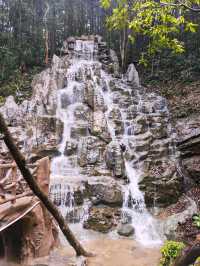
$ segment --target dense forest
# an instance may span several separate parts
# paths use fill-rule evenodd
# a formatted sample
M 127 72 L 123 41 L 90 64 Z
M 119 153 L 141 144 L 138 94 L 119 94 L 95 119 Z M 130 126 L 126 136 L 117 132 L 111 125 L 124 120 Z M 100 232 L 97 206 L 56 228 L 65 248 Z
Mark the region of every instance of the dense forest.
M 145 16 L 148 14 L 139 14 L 136 9 L 127 14 L 124 8 L 126 4 L 131 5 L 132 1 L 118 1 L 122 3 L 120 5 L 116 0 L 106 9 L 106 1 L 90 0 L 83 1 L 79 0 L 72 1 L 64 0 L 55 1 L 29 0 L 0 0 L 0 47 L 1 69 L 0 74 L 1 96 L 6 96 L 14 91 L 19 90 L 24 91 L 28 94 L 26 87 L 29 86 L 29 80 L 21 80 L 20 73 L 27 73 L 33 74 L 50 62 L 54 53 L 59 55 L 61 51 L 63 41 L 70 36 L 79 36 L 83 34 L 98 34 L 103 36 L 104 40 L 108 42 L 111 47 L 116 49 L 121 60 L 121 65 L 125 70 L 128 63 L 133 62 L 138 63 L 138 67 L 146 80 L 166 81 L 174 79 L 189 80 L 194 80 L 200 73 L 199 64 L 200 18 L 199 13 L 184 7 L 173 6 L 165 13 L 169 16 L 153 22 L 154 26 L 150 25 L 152 17 L 146 17 L 146 21 L 139 22 L 139 16 Z M 178 40 L 178 44 L 168 42 L 168 37 L 171 38 Z M 112 12 L 113 7 L 116 11 Z M 150 14 L 155 17 L 156 14 Z M 150 7 L 152 2 L 149 1 Z

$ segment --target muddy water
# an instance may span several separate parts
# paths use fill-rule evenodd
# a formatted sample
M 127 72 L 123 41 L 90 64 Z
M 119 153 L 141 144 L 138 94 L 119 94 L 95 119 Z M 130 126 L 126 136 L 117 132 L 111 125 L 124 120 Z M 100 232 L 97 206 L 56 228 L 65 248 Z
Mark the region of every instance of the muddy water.
M 138 244 L 131 239 L 114 239 L 102 238 L 100 239 L 87 241 L 83 243 L 86 249 L 94 254 L 94 257 L 86 259 L 87 266 L 158 266 L 159 264 L 160 255 L 159 248 L 147 248 L 139 246 Z M 33 266 L 39 265 L 46 266 L 69 266 L 73 265 L 82 266 L 83 258 L 77 259 L 71 247 L 68 245 L 51 252 L 53 253 L 48 257 L 42 258 L 35 260 L 28 265 L 23 266 Z M 0 262 L 0 266 L 22 266 L 22 265 L 11 264 L 1 261 Z
M 95 256 L 87 259 L 87 266 L 148 266 L 159 266 L 160 253 L 159 248 L 147 248 L 139 246 L 138 244 L 131 239 L 114 239 L 102 238 L 100 239 L 87 241 L 83 243 L 86 249 L 96 255 Z M 75 257 L 73 251 L 68 245 L 53 252 L 49 258 L 45 258 L 35 261 L 33 265 L 42 264 L 50 266 L 67 266 L 74 265 L 75 260 L 78 266 L 82 265 L 80 259 L 79 263 Z
M 97 240 L 93 242 L 88 244 L 89 249 L 93 248 L 97 256 L 88 260 L 88 266 L 122 266 L 124 265 L 129 266 L 157 266 L 159 262 L 160 256 L 159 249 L 145 249 L 144 247 L 140 247 L 135 243 L 131 240 L 122 239 L 116 240 L 110 240 Z

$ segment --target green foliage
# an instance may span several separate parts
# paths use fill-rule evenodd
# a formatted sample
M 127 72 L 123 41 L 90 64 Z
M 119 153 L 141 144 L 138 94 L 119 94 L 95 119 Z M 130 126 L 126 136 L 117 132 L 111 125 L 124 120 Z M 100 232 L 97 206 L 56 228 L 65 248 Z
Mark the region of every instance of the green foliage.
M 197 214 L 193 216 L 193 223 L 196 227 L 200 228 L 200 214 Z
M 184 243 L 180 242 L 170 241 L 166 241 L 164 245 L 161 249 L 162 257 L 160 261 L 160 266 L 170 266 L 180 253 L 183 249 L 185 247 Z
M 17 55 L 11 49 L 4 47 L 0 47 L 0 56 L 1 60 L 0 69 L 0 82 L 4 81 L 4 80 L 8 79 L 8 78 L 17 67 Z
M 111 1 L 109 0 L 102 0 L 101 2 L 101 6 L 106 9 L 108 9 L 110 7 L 111 3 Z
M 197 29 L 198 25 L 190 20 L 187 15 L 188 11 L 182 6 L 176 5 L 176 2 L 172 0 L 165 0 L 163 4 L 159 1 L 149 0 L 136 1 L 120 0 L 111 1 L 109 0 L 101 0 L 102 7 L 106 9 L 110 8 L 112 14 L 107 19 L 107 25 L 110 30 L 121 30 L 126 28 L 130 31 L 129 38 L 132 43 L 134 43 L 137 37 L 142 35 L 149 41 L 145 53 L 143 50 L 143 57 L 140 62 L 146 65 L 146 61 L 144 59 L 144 55 L 146 58 L 150 57 L 166 48 L 175 53 L 184 53 L 184 43 L 179 38 L 182 32 L 190 32 L 195 33 Z M 199 0 L 192 0 L 187 2 L 188 7 L 194 4 L 199 4 Z
M 21 102 L 25 99 L 28 99 L 32 94 L 31 82 L 35 74 L 39 73 L 42 69 L 41 67 L 34 67 L 26 73 L 23 74 L 18 70 L 13 71 L 11 75 L 8 80 L 2 83 L 0 83 L 0 106 L 6 100 L 4 99 L 10 95 L 14 95 L 16 101 L 20 103 Z

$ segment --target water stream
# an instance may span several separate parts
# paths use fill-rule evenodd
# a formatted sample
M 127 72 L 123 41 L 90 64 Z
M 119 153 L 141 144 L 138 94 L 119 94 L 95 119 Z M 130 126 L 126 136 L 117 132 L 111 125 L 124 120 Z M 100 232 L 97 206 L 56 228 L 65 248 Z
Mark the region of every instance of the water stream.
M 77 107 L 83 105 L 83 90 L 89 74 L 95 87 L 102 96 L 107 110 L 105 116 L 109 132 L 113 141 L 117 141 L 119 145 L 123 143 L 127 150 L 132 148 L 129 145 L 129 139 L 133 140 L 135 136 L 131 127 L 130 122 L 127 118 L 126 107 L 121 109 L 121 106 L 113 101 L 114 95 L 110 88 L 110 83 L 112 76 L 107 74 L 101 67 L 101 63 L 95 60 L 96 48 L 94 42 L 77 40 L 75 46 L 74 53 L 71 60 L 71 65 L 66 74 L 67 82 L 67 86 L 63 89 L 58 91 L 57 118 L 62 121 L 64 126 L 62 140 L 59 147 L 59 151 L 61 155 L 57 157 L 52 161 L 51 194 L 54 199 L 58 198 L 61 199 L 60 208 L 64 216 L 73 212 L 75 207 L 74 198 L 74 190 L 77 184 L 81 185 L 81 182 L 88 178 L 81 174 L 77 161 L 77 156 L 71 155 L 66 155 L 65 150 L 67 141 L 69 143 L 73 142 L 72 131 L 73 127 L 80 122 L 75 118 L 74 113 Z M 156 229 L 156 222 L 147 209 L 145 205 L 144 195 L 139 188 L 139 184 L 141 172 L 140 165 L 135 163 L 137 156 L 136 152 L 135 159 L 125 159 L 125 167 L 126 173 L 129 183 L 123 186 L 124 194 L 124 200 L 122 210 L 123 215 L 122 219 L 129 219 L 135 230 L 135 237 L 137 241 L 145 245 L 161 244 L 161 239 Z M 120 135 L 116 135 L 114 126 L 112 120 L 108 117 L 113 108 L 117 108 L 120 110 L 124 126 L 124 133 Z M 123 89 L 122 93 L 127 93 L 131 94 L 131 88 L 126 84 L 126 80 L 120 83 Z M 95 74 L 95 67 L 101 68 L 100 78 Z M 88 201 L 84 206 L 84 217 L 87 217 Z M 139 95 L 138 112 L 141 107 L 142 99 Z M 87 129 L 87 120 L 85 124 Z M 82 217 L 81 221 L 86 219 Z

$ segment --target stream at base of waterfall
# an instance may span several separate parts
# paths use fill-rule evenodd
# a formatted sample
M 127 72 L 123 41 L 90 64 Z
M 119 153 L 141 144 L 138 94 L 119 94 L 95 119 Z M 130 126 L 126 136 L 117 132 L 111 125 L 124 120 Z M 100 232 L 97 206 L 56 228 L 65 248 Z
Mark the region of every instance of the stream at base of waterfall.
M 112 76 L 106 73 L 102 68 L 101 63 L 96 60 L 96 50 L 94 41 L 82 41 L 78 40 L 75 45 L 74 53 L 71 59 L 71 65 L 66 74 L 66 87 L 58 91 L 57 98 L 57 118 L 62 121 L 64 127 L 62 136 L 62 140 L 59 147 L 60 156 L 56 157 L 52 160 L 51 177 L 51 185 L 50 194 L 54 201 L 59 196 L 60 201 L 60 209 L 64 217 L 68 215 L 74 216 L 75 206 L 74 192 L 77 186 L 81 187 L 88 177 L 80 172 L 80 167 L 77 162 L 77 157 L 66 153 L 66 143 L 73 143 L 73 136 L 72 132 L 75 124 L 78 123 L 76 111 L 79 108 L 84 110 L 84 100 L 83 89 L 88 79 L 101 95 L 106 109 L 106 123 L 111 137 L 111 141 L 117 142 L 119 145 L 123 144 L 130 151 L 129 138 L 133 141 L 135 137 L 129 121 L 126 116 L 126 106 L 124 109 L 120 108 L 124 131 L 122 135 L 116 135 L 114 127 L 109 117 L 110 112 L 114 107 L 119 107 L 114 94 L 110 89 L 110 83 Z M 157 229 L 157 222 L 147 209 L 145 203 L 144 194 L 139 188 L 139 183 L 141 174 L 140 161 L 137 157 L 137 153 L 135 153 L 134 159 L 124 158 L 124 162 L 125 172 L 128 180 L 127 184 L 122 185 L 123 194 L 124 196 L 121 219 L 122 223 L 128 221 L 134 228 L 135 232 L 133 238 L 142 245 L 151 247 L 162 244 L 162 238 Z M 88 213 L 91 203 L 86 199 L 80 209 L 78 222 L 69 225 L 81 241 L 90 240 L 98 250 L 103 244 L 98 242 L 101 237 L 101 233 L 93 232 L 82 228 L 84 220 L 87 219 Z M 120 242 L 120 238 L 115 231 L 108 234 L 111 245 L 117 245 L 121 250 Z M 131 93 L 132 88 L 128 84 L 125 77 L 123 80 L 119 81 L 124 93 Z M 127 240 L 128 246 L 134 250 L 134 241 Z M 100 265 L 122 265 L 111 262 L 107 264 L 97 264 Z M 111 239 L 118 239 L 119 243 L 114 244 Z M 147 265 L 154 266 L 153 262 Z M 89 106 L 89 108 L 95 108 L 95 106 Z M 146 255 L 141 253 L 141 257 Z M 136 261 L 135 265 L 139 265 Z M 133 265 L 128 263 L 125 265 Z M 107 255 L 105 253 L 105 260 Z M 139 264 L 144 266 L 145 264 Z

